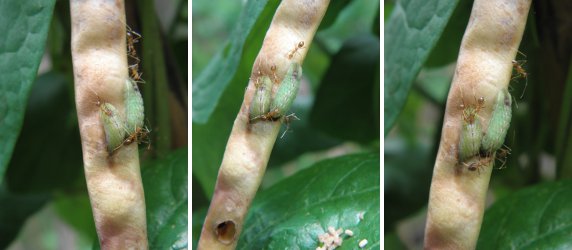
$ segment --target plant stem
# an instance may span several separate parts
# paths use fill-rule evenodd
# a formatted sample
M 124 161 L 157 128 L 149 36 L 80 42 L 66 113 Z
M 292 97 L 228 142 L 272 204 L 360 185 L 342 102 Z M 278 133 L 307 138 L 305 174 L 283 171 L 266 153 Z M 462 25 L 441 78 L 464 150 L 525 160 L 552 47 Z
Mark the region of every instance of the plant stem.
M 494 156 L 484 159 L 479 156 L 468 161 L 468 164 L 484 160 L 479 171 L 468 171 L 466 165 L 458 161 L 459 141 L 463 117 L 460 105 L 475 106 L 480 96 L 485 98 L 484 108 L 477 115 L 485 129 L 487 126 L 498 91 L 506 89 L 511 79 L 512 69 L 512 61 L 515 57 L 523 34 L 531 0 L 475 0 L 469 22 L 463 38 L 451 89 L 448 97 L 440 145 L 434 169 L 430 193 L 425 238 L 425 249 L 475 249 L 484 213 L 486 194 L 494 161 Z
M 85 175 L 93 213 L 101 249 L 147 249 L 145 201 L 140 173 L 137 143 L 122 147 L 111 155 L 108 151 L 106 139 L 97 101 L 109 103 L 116 107 L 121 115 L 125 118 L 124 93 L 125 82 L 128 78 L 127 63 L 125 15 L 123 0 L 108 1 L 92 0 L 70 0 L 70 7 L 72 26 L 72 39 L 71 43 L 75 85 L 75 96 L 81 137 Z
M 235 249 L 243 225 L 246 214 L 259 186 L 265 171 L 268 160 L 281 125 L 280 121 L 265 121 L 251 122 L 249 118 L 249 107 L 256 89 L 254 81 L 263 74 L 273 79 L 274 74 L 279 78 L 277 82 L 281 82 L 291 63 L 296 62 L 301 65 L 317 29 L 329 4 L 329 0 L 304 1 L 294 0 L 283 0 L 278 7 L 268 30 L 261 49 L 255 61 L 243 103 L 235 121 L 225 152 L 218 176 L 214 194 L 202 230 L 197 249 Z M 290 60 L 289 54 L 300 42 L 304 42 L 304 47 L 296 51 Z M 274 65 L 276 70 L 272 71 Z

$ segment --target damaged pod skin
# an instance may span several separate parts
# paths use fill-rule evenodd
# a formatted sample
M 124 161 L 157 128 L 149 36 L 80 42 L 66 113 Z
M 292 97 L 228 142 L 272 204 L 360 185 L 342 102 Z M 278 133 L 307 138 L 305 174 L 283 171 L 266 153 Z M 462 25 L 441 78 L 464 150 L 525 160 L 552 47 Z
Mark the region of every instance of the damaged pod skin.
M 125 127 L 127 131 L 128 135 L 132 135 L 138 131 L 138 129 L 143 128 L 144 116 L 144 111 L 143 100 L 138 88 L 136 82 L 130 78 L 126 79 L 126 84 L 124 96 L 125 103 L 126 121 Z
M 269 112 L 270 108 L 272 87 L 273 84 L 271 80 L 268 76 L 261 76 L 262 82 L 256 86 L 256 90 L 254 96 L 250 105 L 250 120 L 254 120 L 258 118 L 262 117 Z
M 302 74 L 302 68 L 298 63 L 294 62 L 290 64 L 290 65 L 286 75 L 277 90 L 271 105 L 270 108 L 271 118 L 276 119 L 282 117 L 290 108 L 297 94 L 299 87 Z
M 469 158 L 473 156 L 478 154 L 482 139 L 482 131 L 480 123 L 476 116 L 476 111 L 473 107 L 469 107 L 465 111 L 473 118 L 468 120 L 467 119 L 463 119 L 462 131 L 461 132 L 459 144 L 459 160 L 464 161 Z
M 512 101 L 510 93 L 505 89 L 504 89 L 498 93 L 495 105 L 492 112 L 488 127 L 482 141 L 481 151 L 489 155 L 496 151 L 503 145 L 510 123 L 512 115 Z
M 118 111 L 112 104 L 108 103 L 102 103 L 100 106 L 100 116 L 102 121 L 106 139 L 107 149 L 110 154 L 123 143 L 123 140 L 126 134 L 126 132 L 123 119 L 121 117 Z

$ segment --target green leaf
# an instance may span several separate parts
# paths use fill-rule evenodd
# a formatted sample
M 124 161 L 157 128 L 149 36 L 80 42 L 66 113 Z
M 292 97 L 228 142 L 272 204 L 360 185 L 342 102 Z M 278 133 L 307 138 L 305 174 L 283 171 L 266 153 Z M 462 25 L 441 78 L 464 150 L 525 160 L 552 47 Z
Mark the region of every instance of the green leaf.
M 30 216 L 39 210 L 49 199 L 49 195 L 44 193 L 45 194 L 19 195 L 13 194 L 8 191 L 5 186 L 0 186 L 0 236 L 0 249 L 5 249 L 15 238 L 29 216 Z
M 157 128 L 154 132 L 150 134 L 150 139 L 153 143 L 154 153 L 160 157 L 168 153 L 171 148 L 171 109 L 170 104 L 167 100 L 171 97 L 169 88 L 171 83 L 168 76 L 165 52 L 165 36 L 163 31 L 159 24 L 154 3 L 152 0 L 139 0 L 138 3 L 141 8 L 139 14 L 142 16 L 141 21 L 142 29 L 141 34 L 145 40 L 142 40 L 142 69 L 144 73 L 144 79 L 147 83 L 142 88 L 145 105 L 145 118 L 150 124 L 150 128 Z
M 37 72 L 44 49 L 55 0 L 30 0 L 28 1 L 0 1 L 0 23 L 5 24 L 0 27 L 2 35 L 0 46 L 0 74 L 2 78 L 2 84 L 0 84 L 0 183 L 2 182 L 5 170 L 9 162 L 22 125 L 24 114 L 29 93 Z
M 188 68 L 188 39 L 182 39 L 175 42 L 172 47 L 175 65 L 177 66 L 177 71 L 185 84 L 185 89 L 188 90 L 189 75 Z M 184 94 L 185 98 L 189 97 L 185 90 Z M 184 93 L 179 93 L 182 95 Z M 188 111 L 188 107 L 184 107 L 187 108 Z
M 385 53 L 384 84 L 384 122 L 385 120 L 384 132 L 386 135 L 393 126 L 403 107 L 412 83 L 441 35 L 450 17 L 459 0 L 448 1 L 450 0 L 429 1 L 417 0 L 404 0 L 396 3 L 390 18 L 384 30 L 385 38 Z
M 455 69 L 452 64 L 444 67 L 428 69 L 423 69 L 419 74 L 416 80 L 414 87 L 417 90 L 425 97 L 434 103 L 444 107 L 447 97 L 453 75 Z
M 478 249 L 572 249 L 571 237 L 572 233 L 572 214 L 569 209 L 572 205 L 572 181 L 561 181 L 559 182 L 549 182 L 521 190 L 497 202 L 486 211 L 484 218 L 478 243 Z
M 408 216 L 417 211 L 427 203 L 431 181 L 432 165 L 429 148 L 420 144 L 412 147 L 386 140 L 385 142 L 384 163 L 384 198 L 386 202 L 384 218 L 385 218 L 384 226 L 385 231 L 389 231 L 393 230 L 396 222 Z
M 392 1 L 384 1 L 384 20 L 387 20 L 390 16 L 393 11 L 394 7 L 395 7 L 395 3 Z
M 187 148 L 182 148 L 168 155 L 164 158 L 150 163 L 143 166 L 142 176 L 145 193 L 145 197 L 147 213 L 147 225 L 149 244 L 149 249 L 183 249 L 188 248 L 188 187 L 188 170 L 187 163 L 188 161 Z
M 209 208 L 205 207 L 198 210 L 194 211 L 193 210 L 192 219 L 192 249 L 197 249 L 199 239 L 202 229 L 202 228 L 208 209 Z
M 74 194 L 64 194 L 56 196 L 53 201 L 54 210 L 58 213 L 59 217 L 70 225 L 86 239 L 90 239 L 88 242 L 94 239 L 97 240 L 95 225 L 90 202 L 86 189 L 85 192 Z
M 394 231 L 393 233 L 385 234 L 384 237 L 384 249 L 400 250 L 403 249 L 403 250 L 407 249 L 406 247 L 401 241 L 398 236 Z
M 260 49 L 263 40 L 276 8 L 279 2 L 275 1 L 271 1 L 260 16 L 256 24 L 247 39 L 249 42 L 244 44 L 243 53 L 235 75 L 230 84 L 227 86 L 214 111 L 206 124 L 200 124 L 193 121 L 192 144 L 197 146 L 192 147 L 192 154 L 196 157 L 192 157 L 193 173 L 197 178 L 209 198 L 212 196 L 218 171 L 232 126 L 243 101 L 244 92 L 253 62 Z
M 423 129 L 428 130 L 427 134 L 434 134 L 428 131 L 434 131 L 438 125 L 420 119 L 421 115 L 422 109 L 427 103 L 419 93 L 420 92 L 414 90 L 409 94 L 402 113 L 396 123 L 395 130 L 395 137 L 400 140 L 404 140 L 409 145 L 415 145 L 419 143 L 423 137 L 427 138 L 428 137 L 423 135 Z M 387 145 L 391 143 L 391 139 L 386 139 L 391 136 L 386 136 L 385 143 Z M 409 149 L 402 149 L 406 151 Z
M 229 42 L 222 50 L 217 53 L 204 70 L 196 79 L 193 84 L 192 95 L 193 102 L 192 106 L 193 122 L 203 124 L 207 122 L 214 111 L 224 91 L 234 78 L 239 67 L 244 50 L 245 42 L 249 39 L 247 39 L 251 33 L 258 33 L 257 28 L 265 31 L 267 26 L 261 27 L 257 24 L 271 19 L 270 12 L 276 9 L 277 3 L 273 1 L 267 4 L 268 1 L 248 1 L 244 8 L 233 32 L 230 36 Z M 245 77 L 242 81 L 247 81 Z
M 201 125 L 193 123 L 192 134 L 192 156 L 192 167 L 193 174 L 197 179 L 208 198 L 212 196 L 219 168 L 224 154 L 226 143 L 228 139 L 234 119 L 240 106 L 241 99 L 234 90 L 239 91 L 233 86 L 229 86 L 229 88 L 223 97 L 222 101 L 207 124 Z M 244 90 L 244 87 L 239 88 Z
M 375 75 L 379 66 L 379 39 L 371 34 L 357 36 L 347 41 L 333 59 L 330 67 L 322 80 L 311 115 L 311 122 L 313 126 L 333 136 L 343 139 L 366 143 L 379 138 L 379 127 L 374 115 L 374 96 L 372 92 L 375 88 L 376 80 Z
M 235 27 L 238 19 L 246 2 L 240 1 L 216 0 L 198 0 L 192 2 L 192 14 L 193 18 L 192 27 L 192 69 L 195 79 L 200 72 L 201 73 L 212 58 L 212 56 L 225 45 L 231 32 Z M 185 60 L 186 62 L 188 54 L 183 54 Z
M 340 12 L 350 3 L 350 0 L 338 0 L 336 1 L 331 1 L 329 5 L 325 14 L 319 26 L 318 30 L 321 30 L 329 28 L 335 21 L 339 16 Z
M 437 43 L 431 52 L 424 66 L 427 67 L 439 67 L 456 61 L 464 32 L 467 26 L 472 8 L 473 1 L 460 1 L 450 18 Z
M 299 91 L 297 98 L 298 99 L 305 94 L 311 96 L 312 102 L 315 91 L 319 88 L 320 81 L 328 68 L 331 61 L 331 56 L 328 51 L 325 51 L 325 48 L 321 46 L 319 40 L 316 38 L 310 47 L 303 63 L 303 77 L 308 81 L 301 81 L 301 89 L 304 90 L 304 86 L 307 82 L 310 87 L 311 91 Z
M 565 83 L 565 87 L 563 92 L 563 96 L 559 120 L 559 125 L 556 140 L 557 165 L 558 177 L 561 178 L 568 178 L 572 177 L 572 155 L 569 153 L 572 146 L 572 117 L 571 113 L 572 109 L 572 64 L 569 64 L 568 75 Z
M 375 22 L 379 22 L 376 18 L 377 11 L 379 10 L 379 1 L 363 1 L 353 1 L 343 8 L 335 20 L 334 24 L 327 28 L 318 32 L 315 39 L 320 46 L 322 48 L 330 54 L 335 54 L 341 47 L 344 42 L 353 37 L 371 32 L 371 28 Z M 330 5 L 331 5 L 339 1 L 331 1 Z
M 380 105 L 381 107 L 380 100 L 380 69 L 379 60 L 374 75 L 375 76 L 374 83 L 374 87 L 372 92 L 373 98 L 373 100 L 371 104 L 373 107 L 373 115 L 375 122 L 375 126 L 376 128 L 380 128 Z M 378 146 L 379 144 L 379 137 L 378 135 L 377 144 Z
M 101 247 L 99 243 L 99 240 L 96 236 L 96 240 L 95 238 L 93 245 L 92 250 L 101 250 Z
M 195 175 L 192 175 L 192 181 L 191 179 L 192 188 L 191 186 L 192 194 L 191 193 L 192 201 L 192 210 L 194 210 L 207 206 L 207 208 L 210 203 L 210 200 L 208 199 L 207 198 L 204 191 L 200 185 Z
M 380 163 L 379 154 L 373 153 L 351 155 L 325 160 L 314 165 L 257 194 L 248 215 L 237 249 L 284 249 L 296 247 L 296 249 L 315 249 L 318 245 L 318 236 L 326 232 L 329 226 L 336 228 L 351 229 L 354 233 L 354 237 L 344 238 L 343 245 L 339 249 L 356 249 L 360 240 L 365 239 L 369 240 L 368 248 L 379 248 L 380 243 L 379 214 L 379 167 Z M 363 213 L 363 221 L 359 217 L 359 213 Z
M 374 19 L 375 20 L 372 26 L 371 31 L 375 36 L 379 38 L 380 36 L 380 13 L 379 8 Z
M 77 118 L 73 103 L 73 99 L 68 89 L 69 84 L 63 76 L 55 73 L 49 73 L 39 76 L 36 83 L 32 88 L 26 111 L 24 122 L 20 136 L 16 144 L 13 155 L 6 173 L 6 182 L 10 190 L 14 192 L 34 192 L 51 190 L 68 186 L 81 176 L 83 163 Z M 47 146 L 55 143 L 59 146 Z

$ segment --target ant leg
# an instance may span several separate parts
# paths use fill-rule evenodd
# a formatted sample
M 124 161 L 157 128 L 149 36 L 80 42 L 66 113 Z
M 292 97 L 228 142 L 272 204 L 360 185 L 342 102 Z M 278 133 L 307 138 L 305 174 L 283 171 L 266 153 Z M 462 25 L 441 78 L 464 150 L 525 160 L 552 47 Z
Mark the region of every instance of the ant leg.
M 296 120 L 301 120 L 293 113 L 288 115 L 283 118 L 284 123 L 286 123 L 286 128 L 282 135 L 281 135 L 280 139 L 282 139 L 285 135 L 287 131 L 288 131 L 290 127 L 290 123 L 295 119 Z
M 524 79 L 525 77 L 525 86 L 521 95 L 520 98 L 521 100 L 523 97 L 527 87 L 528 78 L 525 74 Z

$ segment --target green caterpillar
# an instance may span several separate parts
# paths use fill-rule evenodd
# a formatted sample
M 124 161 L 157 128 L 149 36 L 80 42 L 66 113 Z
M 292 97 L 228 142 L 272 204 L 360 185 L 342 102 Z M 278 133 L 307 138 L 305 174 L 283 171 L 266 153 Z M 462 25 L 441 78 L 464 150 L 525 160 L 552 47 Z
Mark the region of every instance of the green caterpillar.
M 510 123 L 512 115 L 512 101 L 511 96 L 507 89 L 498 92 L 495 105 L 489 123 L 488 127 L 482 141 L 481 147 L 481 151 L 487 155 L 489 155 L 496 151 L 503 145 Z
M 138 88 L 136 82 L 130 78 L 126 80 L 126 85 L 124 95 L 125 104 L 126 120 L 126 125 L 125 125 L 128 135 L 131 135 L 135 133 L 143 127 L 144 117 L 144 111 L 143 100 Z
M 106 138 L 107 148 L 108 152 L 111 154 L 119 147 L 121 146 L 126 135 L 125 123 L 117 110 L 112 104 L 103 102 L 99 105 L 100 109 L 100 115 L 103 125 Z
M 460 137 L 459 148 L 459 160 L 464 161 L 469 158 L 479 153 L 479 149 L 481 144 L 482 136 L 482 131 L 480 123 L 476 116 L 477 116 L 478 109 L 476 109 L 473 107 L 467 107 L 463 113 L 463 123 Z
M 250 105 L 250 120 L 254 120 L 263 117 L 268 113 L 270 109 L 272 86 L 273 84 L 271 80 L 268 76 L 262 76 L 262 82 L 256 85 L 256 91 Z
M 273 119 L 277 119 L 283 117 L 290 108 L 297 94 L 300 84 L 302 73 L 302 68 L 298 63 L 294 62 L 289 66 L 289 68 L 286 75 L 278 88 L 270 106 L 270 110 L 266 118 Z
M 124 120 L 117 110 L 111 103 L 100 103 L 100 116 L 103 124 L 106 140 L 108 152 L 111 154 L 125 144 L 126 145 L 135 141 L 142 137 L 149 131 L 143 128 L 144 116 L 144 109 L 142 97 L 137 87 L 136 82 L 129 78 L 125 82 L 124 98 L 125 106 L 125 118 Z

